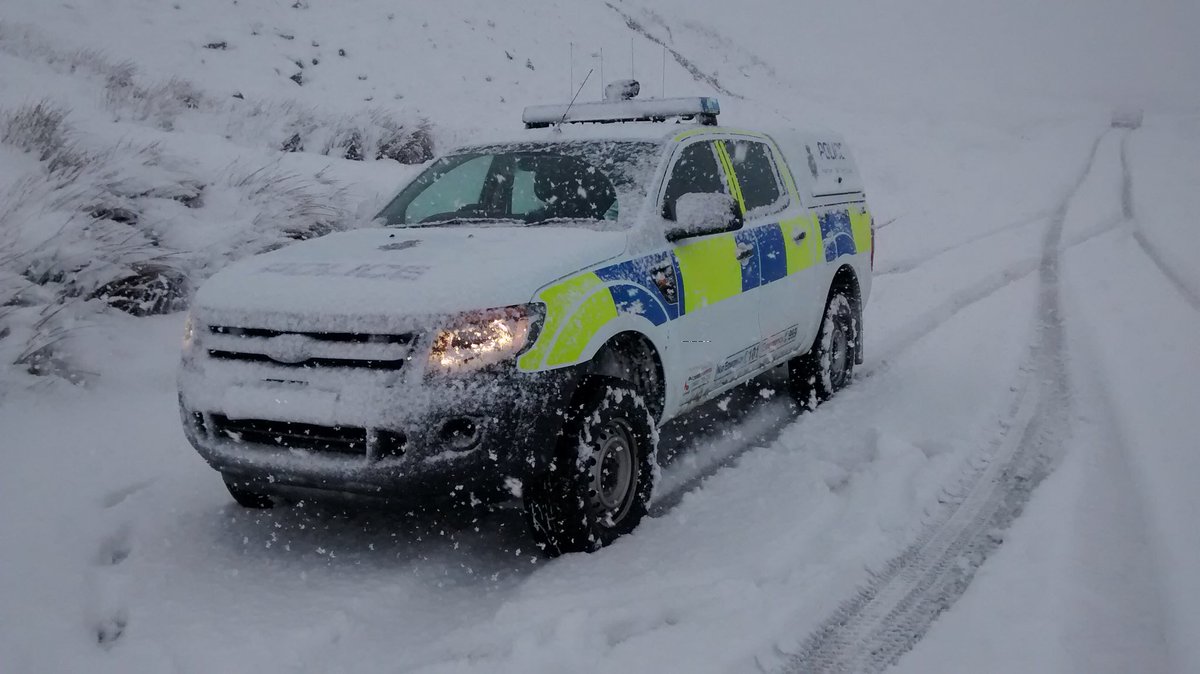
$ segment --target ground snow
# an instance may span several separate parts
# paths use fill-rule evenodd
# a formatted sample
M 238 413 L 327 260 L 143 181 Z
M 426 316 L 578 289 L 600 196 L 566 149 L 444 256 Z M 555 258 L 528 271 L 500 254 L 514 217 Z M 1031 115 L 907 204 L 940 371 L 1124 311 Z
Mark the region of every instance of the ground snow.
M 261 513 L 239 510 L 181 435 L 173 385 L 182 316 L 136 319 L 82 301 L 60 323 L 84 387 L 11 369 L 0 378 L 0 668 L 7 672 L 141 671 L 777 671 L 825 619 L 919 535 L 1004 425 L 1033 333 L 1042 235 L 1107 127 L 1111 106 L 1131 97 L 1151 107 L 1144 130 L 1107 133 L 1065 219 L 1061 281 L 1071 373 L 1071 438 L 1062 461 L 964 595 L 899 667 L 913 671 L 1188 671 L 1200 669 L 1197 634 L 1195 448 L 1187 422 L 1198 393 L 1196 267 L 1188 262 L 1200 128 L 1179 110 L 1194 111 L 1195 42 L 1184 36 L 1193 8 L 992 1 L 970 7 L 944 0 L 888 8 L 869 2 L 711 7 L 698 14 L 690 2 L 525 2 L 520 13 L 481 2 L 451 8 L 367 0 L 354 3 L 113 0 L 72 4 L 7 1 L 0 30 L 0 88 L 5 112 L 46 100 L 62 107 L 81 147 L 97 154 L 127 148 L 103 168 L 142 180 L 206 185 L 202 208 L 156 203 L 145 218 L 199 280 L 231 259 L 281 241 L 297 195 L 339 212 L 344 227 L 366 218 L 415 169 L 384 161 L 352 162 L 310 151 L 282 154 L 266 141 L 298 109 L 323 120 L 350 118 L 383 104 L 405 119 L 429 119 L 438 145 L 478 140 L 481 132 L 513 133 L 523 104 L 563 100 L 605 49 L 605 79 L 632 66 L 652 95 L 666 44 L 666 93 L 720 94 L 730 124 L 822 122 L 845 133 L 862 165 L 878 227 L 877 276 L 866 316 L 867 359 L 854 386 L 817 412 L 795 418 L 770 377 L 663 431 L 665 467 L 653 514 L 636 533 L 597 553 L 547 561 L 533 550 L 515 510 L 483 516 L 395 512 L 346 515 L 308 505 Z M 0 308 L 0 356 L 14 361 L 57 294 Z M 129 58 L 137 85 L 175 103 L 147 108 L 109 97 L 108 75 Z M 0 145 L 0 182 L 20 190 L 47 170 L 34 156 Z M 0 259 L 0 292 L 23 289 L 24 270 Z M 236 116 L 237 100 L 262 110 L 265 120 Z M 180 106 L 179 94 L 194 90 L 212 105 Z M 3 232 L 44 239 L 45 229 L 28 226 Z M 162 159 L 149 164 L 131 158 L 148 146 Z M 79 48 L 103 49 L 103 59 L 79 58 Z M 43 218 L 48 199 L 26 204 Z M 575 41 L 575 72 L 565 56 Z
M 1119 137 L 1110 144 L 1108 168 L 1093 174 L 1094 189 L 1075 223 L 1075 236 L 1108 221 L 1107 230 L 1065 254 L 1064 297 L 1068 305 L 1076 430 L 1061 470 L 1043 486 L 993 562 L 985 565 L 972 587 L 898 669 L 902 671 L 977 671 L 1179 672 L 1195 670 L 1200 656 L 1194 636 L 1200 628 L 1195 560 L 1200 558 L 1200 538 L 1194 525 L 1200 515 L 1200 498 L 1193 486 L 1198 469 L 1196 442 L 1187 422 L 1200 395 L 1200 356 L 1193 337 L 1200 333 L 1200 316 L 1187 298 L 1139 244 L 1136 235 L 1144 231 L 1189 238 L 1195 231 L 1160 215 L 1175 202 L 1145 202 L 1140 196 L 1179 178 L 1175 154 L 1158 148 L 1157 161 L 1129 165 L 1133 184 L 1132 220 L 1123 220 L 1120 185 Z M 1145 128 L 1128 135 L 1129 157 L 1145 157 L 1175 120 L 1149 119 Z M 1180 268 L 1180 279 L 1195 271 L 1189 266 Z

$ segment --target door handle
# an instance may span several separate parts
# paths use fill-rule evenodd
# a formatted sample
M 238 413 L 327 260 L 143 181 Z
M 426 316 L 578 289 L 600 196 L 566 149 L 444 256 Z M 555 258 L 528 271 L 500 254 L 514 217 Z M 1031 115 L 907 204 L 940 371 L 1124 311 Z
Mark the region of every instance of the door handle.
M 748 244 L 739 244 L 737 247 L 737 251 L 736 256 L 739 261 L 746 261 L 755 254 L 755 246 Z
M 668 303 L 674 304 L 678 301 L 677 294 L 676 276 L 673 264 L 669 263 L 664 263 L 655 266 L 650 269 L 651 278 L 662 294 Z
M 801 242 L 806 238 L 807 234 L 807 230 L 801 229 L 793 233 L 793 240 L 797 243 Z

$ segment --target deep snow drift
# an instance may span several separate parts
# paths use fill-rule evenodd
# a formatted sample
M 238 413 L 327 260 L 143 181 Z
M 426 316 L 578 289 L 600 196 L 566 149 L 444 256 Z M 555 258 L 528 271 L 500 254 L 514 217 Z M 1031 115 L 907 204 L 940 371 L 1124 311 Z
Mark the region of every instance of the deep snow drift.
M 0 671 L 808 671 L 845 665 L 875 671 L 895 659 L 908 671 L 1191 671 L 1199 669 L 1200 593 L 1196 442 L 1189 421 L 1200 392 L 1200 272 L 1189 256 L 1198 243 L 1200 129 L 1195 8 L 1100 2 L 874 3 L 754 2 L 743 5 L 525 0 L 518 11 L 484 2 L 460 4 L 114 0 L 70 4 L 4 0 L 0 14 L 0 246 L 0 656 Z M 653 93 L 719 95 L 728 125 L 820 122 L 845 133 L 861 163 L 879 228 L 875 290 L 867 309 L 867 361 L 851 389 L 815 413 L 796 416 L 770 377 L 664 430 L 669 458 L 653 518 L 608 550 L 546 562 L 532 548 L 517 514 L 341 513 L 308 505 L 261 513 L 240 511 L 179 432 L 173 385 L 182 314 L 136 318 L 116 310 L 98 289 L 132 269 L 159 264 L 192 286 L 232 259 L 299 238 L 358 225 L 416 169 L 380 155 L 389 138 L 414 151 L 517 130 L 522 105 L 563 100 L 589 69 L 598 93 L 601 48 L 606 79 L 634 70 Z M 1007 445 L 1031 447 L 1045 478 L 1010 529 L 947 528 L 980 491 Z M 904 561 L 924 559 L 948 531 L 986 541 L 956 562 L 960 575 L 930 575 Z M 886 622 L 875 615 L 888 597 L 909 598 L 930 616 Z M 1110 109 L 1130 101 L 1148 110 L 1143 128 L 1110 130 Z M 854 615 L 859 632 L 824 630 L 836 615 Z M 918 593 L 908 576 L 936 580 L 940 593 Z

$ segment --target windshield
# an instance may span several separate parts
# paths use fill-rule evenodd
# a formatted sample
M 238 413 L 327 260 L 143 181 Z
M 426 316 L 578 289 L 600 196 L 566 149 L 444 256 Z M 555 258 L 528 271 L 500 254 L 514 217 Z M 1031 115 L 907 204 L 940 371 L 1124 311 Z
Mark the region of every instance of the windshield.
M 620 211 L 632 214 L 645 197 L 645 186 L 661 153 L 658 143 L 633 141 L 582 141 L 574 142 L 508 144 L 470 148 L 437 160 L 396 196 L 378 215 L 389 226 L 437 226 L 498 224 L 507 226 L 550 224 L 608 229 L 621 228 Z

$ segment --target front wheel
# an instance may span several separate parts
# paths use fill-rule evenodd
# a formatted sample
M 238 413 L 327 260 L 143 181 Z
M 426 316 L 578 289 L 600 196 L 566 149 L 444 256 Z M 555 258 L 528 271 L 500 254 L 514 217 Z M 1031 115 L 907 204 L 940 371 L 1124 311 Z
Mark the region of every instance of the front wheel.
M 813 410 L 818 404 L 827 400 L 851 382 L 858 348 L 859 327 L 853 304 L 849 296 L 843 290 L 835 290 L 829 297 L 817 337 L 812 347 L 808 352 L 789 361 L 789 390 L 800 406 Z
M 647 510 L 657 473 L 656 454 L 657 437 L 650 412 L 642 396 L 621 380 L 607 377 L 593 377 L 582 387 L 572 403 L 557 445 L 555 456 L 546 475 L 526 490 L 523 504 L 534 540 L 552 557 L 571 552 L 592 552 L 635 529 Z

